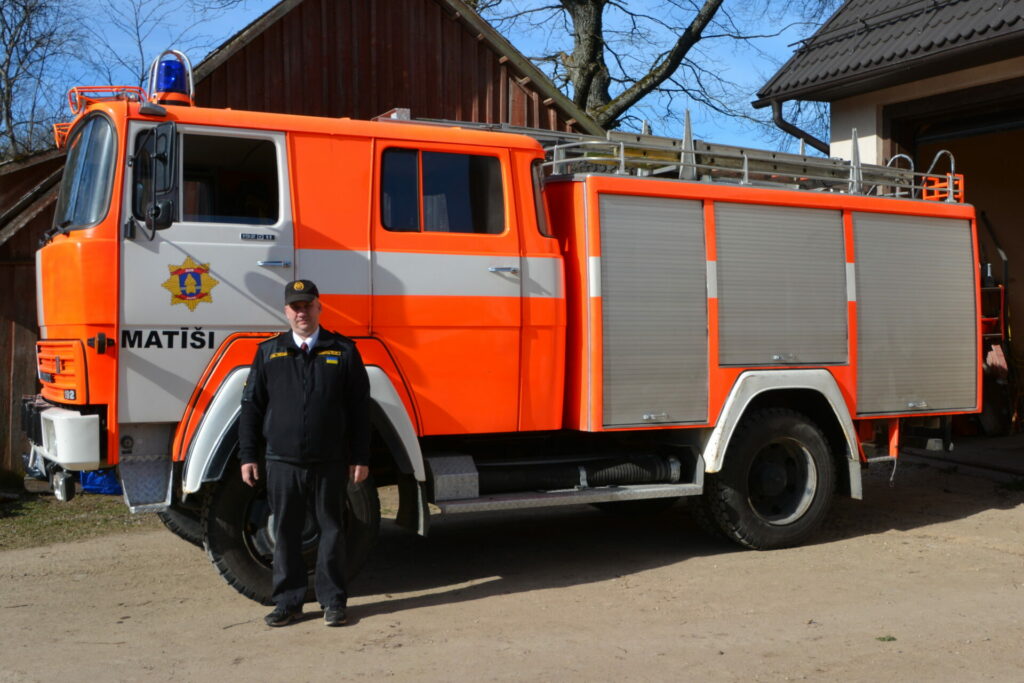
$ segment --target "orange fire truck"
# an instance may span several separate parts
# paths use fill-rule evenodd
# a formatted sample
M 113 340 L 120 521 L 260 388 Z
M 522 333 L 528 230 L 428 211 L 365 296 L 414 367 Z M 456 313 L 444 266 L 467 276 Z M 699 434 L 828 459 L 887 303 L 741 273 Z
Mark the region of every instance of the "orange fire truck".
M 322 293 L 325 326 L 356 339 L 371 379 L 373 440 L 372 483 L 349 487 L 347 507 L 350 573 L 367 559 L 381 519 L 376 486 L 398 485 L 398 524 L 426 534 L 430 515 L 588 503 L 614 508 L 669 505 L 686 496 L 701 525 L 753 549 L 799 544 L 820 525 L 835 492 L 861 498 L 861 469 L 871 462 L 895 460 L 905 427 L 981 409 L 981 338 L 974 210 L 963 202 L 962 178 L 832 160 L 629 134 L 596 137 L 407 120 L 400 110 L 380 120 L 363 121 L 201 108 L 191 102 L 191 73 L 184 56 L 170 52 L 153 70 L 150 95 L 136 87 L 73 88 L 69 96 L 75 120 L 55 130 L 67 159 L 53 226 L 37 254 L 40 394 L 23 402 L 24 427 L 33 445 L 26 461 L 66 497 L 73 472 L 116 466 L 131 510 L 158 512 L 173 531 L 205 548 L 219 571 L 239 592 L 261 601 L 269 599 L 271 549 L 264 494 L 241 484 L 236 457 L 240 394 L 258 342 L 284 327 L 281 292 L 289 279 L 312 278 Z

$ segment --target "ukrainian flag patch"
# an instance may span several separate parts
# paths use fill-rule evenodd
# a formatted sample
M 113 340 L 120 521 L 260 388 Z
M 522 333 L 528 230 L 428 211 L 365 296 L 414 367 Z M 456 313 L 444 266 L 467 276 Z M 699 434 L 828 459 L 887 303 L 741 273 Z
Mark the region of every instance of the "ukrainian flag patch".
M 328 357 L 324 359 L 326 364 L 331 365 L 338 365 L 339 363 L 339 359 L 335 357 Z

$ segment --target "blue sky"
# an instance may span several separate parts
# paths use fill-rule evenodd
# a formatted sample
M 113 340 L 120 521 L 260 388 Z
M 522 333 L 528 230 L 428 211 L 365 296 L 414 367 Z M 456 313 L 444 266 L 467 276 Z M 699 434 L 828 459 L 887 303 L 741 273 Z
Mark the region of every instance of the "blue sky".
M 794 43 L 809 34 L 814 28 L 799 25 L 777 37 L 761 39 L 755 45 L 765 54 L 760 55 L 738 50 L 732 41 L 722 41 L 709 46 L 709 61 L 713 61 L 716 69 L 732 80 L 742 84 L 749 92 L 746 102 L 753 99 L 754 93 L 792 53 Z M 713 142 L 753 147 L 772 148 L 778 147 L 778 141 L 770 139 L 758 128 L 706 110 L 695 105 L 691 107 L 695 137 Z M 204 43 L 212 48 L 225 41 L 276 4 L 278 0 L 246 0 L 242 4 L 203 25 Z M 650 113 L 658 102 L 647 101 L 649 107 L 640 115 L 653 119 L 654 132 L 661 135 L 682 136 L 681 122 L 655 119 Z M 508 39 L 527 56 L 543 52 L 546 46 L 537 44 L 537 37 L 525 35 L 506 35 Z M 191 49 L 188 54 L 193 63 L 200 62 L 209 49 Z M 770 34 L 778 29 L 770 26 L 758 26 L 758 30 Z M 686 102 L 676 102 L 676 111 L 686 108 Z M 152 59 L 160 48 L 157 44 L 148 58 Z

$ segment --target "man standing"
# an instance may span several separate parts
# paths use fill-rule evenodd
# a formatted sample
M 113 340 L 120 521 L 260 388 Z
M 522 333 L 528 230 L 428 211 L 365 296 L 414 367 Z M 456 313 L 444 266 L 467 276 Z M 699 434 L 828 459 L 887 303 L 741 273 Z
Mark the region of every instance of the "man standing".
M 285 626 L 300 618 L 307 588 L 307 568 L 302 555 L 302 535 L 308 509 L 314 510 L 319 528 L 319 541 L 315 573 L 315 590 L 328 627 L 346 624 L 345 543 L 342 512 L 345 502 L 347 479 L 359 484 L 368 477 L 369 450 L 368 377 L 353 340 L 318 326 L 322 307 L 316 285 L 308 280 L 297 280 L 286 284 L 284 311 L 291 329 L 259 344 L 242 396 L 239 434 L 242 481 L 253 487 L 259 477 L 257 460 L 261 447 L 265 447 L 267 488 L 275 541 L 273 560 L 273 598 L 276 608 L 264 619 L 269 626 Z

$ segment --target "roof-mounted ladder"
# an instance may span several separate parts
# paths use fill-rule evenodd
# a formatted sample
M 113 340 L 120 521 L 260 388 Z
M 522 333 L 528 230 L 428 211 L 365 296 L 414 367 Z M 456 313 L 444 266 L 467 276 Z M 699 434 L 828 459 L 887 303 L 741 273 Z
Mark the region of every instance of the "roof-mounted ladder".
M 396 109 L 373 119 L 462 127 L 528 135 L 539 141 L 548 155 L 545 165 L 553 175 L 570 175 L 580 173 L 603 173 L 733 184 L 951 202 L 963 202 L 963 175 L 956 174 L 952 154 L 945 150 L 939 152 L 926 173 L 892 165 L 898 159 L 911 159 L 899 154 L 886 166 L 860 163 L 856 129 L 852 136 L 853 159 L 849 161 L 711 143 L 693 139 L 688 113 L 685 119 L 683 139 L 609 130 L 605 137 L 559 131 L 495 124 L 411 118 L 407 109 Z M 948 156 L 949 171 L 943 174 L 933 172 L 939 161 Z

